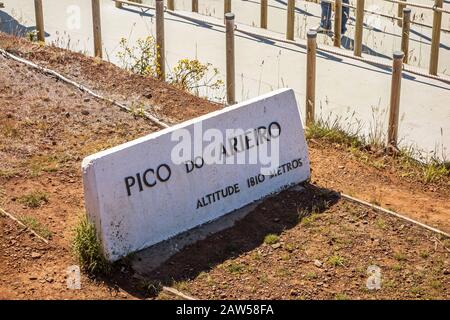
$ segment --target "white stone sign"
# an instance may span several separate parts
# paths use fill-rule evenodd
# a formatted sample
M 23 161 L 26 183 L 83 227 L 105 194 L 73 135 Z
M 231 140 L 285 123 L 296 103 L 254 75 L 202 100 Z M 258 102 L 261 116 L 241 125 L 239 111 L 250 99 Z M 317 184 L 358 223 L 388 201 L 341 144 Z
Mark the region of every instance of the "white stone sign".
M 114 261 L 130 253 L 147 247 L 224 215 L 278 191 L 308 179 L 311 174 L 307 148 L 299 110 L 292 89 L 283 89 L 197 118 L 95 154 L 84 158 L 82 165 L 86 209 L 90 219 L 95 224 L 102 243 L 104 253 L 108 260 Z

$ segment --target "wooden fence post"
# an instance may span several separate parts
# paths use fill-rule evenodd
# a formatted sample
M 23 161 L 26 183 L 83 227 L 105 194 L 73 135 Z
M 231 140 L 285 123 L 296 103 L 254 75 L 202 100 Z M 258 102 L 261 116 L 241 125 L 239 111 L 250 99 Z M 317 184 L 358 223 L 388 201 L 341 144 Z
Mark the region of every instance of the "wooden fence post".
M 167 0 L 167 9 L 173 11 L 175 10 L 175 7 L 174 0 Z
M 357 0 L 356 9 L 355 33 L 354 40 L 354 55 L 360 57 L 362 53 L 362 45 L 363 29 L 364 11 L 365 1 L 363 0 Z
M 294 31 L 295 11 L 295 0 L 288 0 L 287 9 L 287 22 L 286 39 L 290 40 L 294 40 Z
M 403 57 L 404 56 L 403 52 L 399 51 L 395 51 L 393 55 L 392 76 L 391 83 L 390 106 L 389 114 L 388 135 L 388 145 L 397 147 L 398 133 L 399 108 L 400 104 L 401 82 L 402 75 Z
M 342 21 L 342 0 L 335 0 L 335 11 L 334 30 L 334 46 L 339 47 L 341 46 L 341 31 L 342 25 L 341 27 Z
M 100 4 L 100 0 L 91 0 L 92 2 L 92 7 L 93 29 L 94 49 L 94 53 L 95 57 L 103 58 L 102 57 L 102 38 L 101 23 Z
M 192 12 L 197 12 L 198 14 L 198 0 L 192 0 Z
M 224 13 L 227 14 L 225 13 L 230 13 L 232 8 L 231 7 L 231 0 L 224 0 Z
M 43 9 L 42 0 L 35 0 L 34 3 L 35 7 L 35 11 L 36 27 L 38 41 L 45 42 L 45 33 L 44 24 Z
M 432 35 L 431 48 L 429 68 L 429 73 L 432 75 L 437 75 L 438 63 L 439 57 L 440 35 L 441 30 L 442 12 L 436 11 L 435 9 L 433 17 L 433 24 Z M 443 4 L 443 0 L 435 0 L 435 8 L 442 8 Z
M 411 9 L 409 8 L 404 8 L 403 11 L 402 31 L 401 46 L 401 50 L 404 54 L 403 61 L 404 63 L 408 63 L 409 44 L 410 26 L 410 19 Z
M 164 24 L 164 0 L 156 0 L 156 32 L 157 54 L 157 58 L 159 71 L 158 74 L 160 80 L 165 81 L 165 55 Z
M 403 16 L 403 11 L 404 13 L 403 9 L 407 6 L 404 4 L 398 4 L 398 10 L 397 14 L 398 18 L 402 18 Z M 402 27 L 402 20 L 397 20 L 397 23 L 399 27 Z M 400 0 L 403 1 L 407 1 L 405 0 Z
M 225 13 L 226 29 L 226 82 L 227 100 L 227 104 L 231 105 L 235 103 L 235 62 L 234 43 L 234 39 L 235 15 L 232 13 Z
M 267 29 L 268 8 L 268 0 L 261 0 L 260 9 L 260 27 L 266 29 Z
M 307 32 L 307 55 L 306 78 L 306 115 L 305 119 L 306 127 L 314 123 L 315 109 L 315 91 L 316 69 L 316 56 L 317 42 L 316 44 L 317 32 L 315 31 L 311 30 Z

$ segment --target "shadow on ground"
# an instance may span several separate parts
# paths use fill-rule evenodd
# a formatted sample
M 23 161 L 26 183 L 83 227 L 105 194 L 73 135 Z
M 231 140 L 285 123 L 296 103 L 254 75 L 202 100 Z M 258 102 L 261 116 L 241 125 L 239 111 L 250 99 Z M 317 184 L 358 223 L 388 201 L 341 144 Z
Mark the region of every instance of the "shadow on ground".
M 19 37 L 23 37 L 27 36 L 30 32 L 32 32 L 36 30 L 36 26 L 27 27 L 21 23 L 13 17 L 7 13 L 3 11 L 0 10 L 0 31 L 15 36 Z M 45 37 L 47 37 L 50 35 L 46 32 Z
M 139 298 L 157 296 L 163 286 L 172 286 L 177 282 L 184 281 L 196 278 L 202 272 L 207 272 L 217 265 L 263 245 L 265 236 L 269 234 L 280 234 L 284 231 L 296 227 L 300 222 L 302 218 L 313 213 L 321 213 L 331 206 L 337 203 L 340 195 L 334 191 L 305 183 L 304 188 L 292 188 L 272 197 L 267 198 L 256 206 L 253 210 L 240 220 L 236 222 L 234 226 L 211 235 L 205 239 L 187 246 L 164 262 L 157 268 L 141 274 L 114 280 L 116 286 Z M 130 261 L 121 261 L 122 268 Z

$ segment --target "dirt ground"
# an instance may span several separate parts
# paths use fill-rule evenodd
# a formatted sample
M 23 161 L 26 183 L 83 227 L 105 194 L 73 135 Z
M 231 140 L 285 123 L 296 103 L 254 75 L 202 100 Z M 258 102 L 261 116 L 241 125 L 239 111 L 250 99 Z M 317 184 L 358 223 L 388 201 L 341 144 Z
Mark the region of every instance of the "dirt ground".
M 145 280 L 135 274 L 126 261 L 116 264 L 112 276 L 91 278 L 82 274 L 82 290 L 69 290 L 66 285 L 66 269 L 77 263 L 71 252 L 72 231 L 84 209 L 80 164 L 85 156 L 158 130 L 152 123 L 93 98 L 68 85 L 0 56 L 0 207 L 13 215 L 36 222 L 42 234 L 46 234 L 50 240 L 48 245 L 8 218 L 0 215 L 0 299 L 98 299 L 173 298 L 159 291 L 158 283 L 172 286 L 200 298 L 281 298 L 285 299 L 372 298 L 450 298 L 450 241 L 421 228 L 339 199 L 335 191 L 341 191 L 394 210 L 446 231 L 450 232 L 450 186 L 448 180 L 426 184 L 417 179 L 403 176 L 393 163 L 380 169 L 363 162 L 344 148 L 321 141 L 309 142 L 312 166 L 312 180 L 303 192 L 288 191 L 265 201 L 253 212 L 235 226 L 189 247 L 171 259 Z M 169 123 L 175 123 L 216 110 L 219 106 L 185 93 L 154 79 L 136 76 L 105 62 L 62 50 L 28 42 L 0 34 L 0 47 L 39 64 L 57 70 L 103 94 L 128 104 L 143 103 L 150 112 Z M 367 269 L 371 264 L 381 268 L 382 289 L 373 291 L 366 290 Z M 264 240 L 268 234 L 274 234 L 274 243 L 267 244 Z M 29 196 L 44 195 L 35 203 L 30 203 Z
M 450 299 L 449 252 L 443 246 L 439 237 L 416 226 L 410 225 L 391 217 L 339 199 L 331 190 L 308 186 L 303 192 L 286 191 L 274 198 L 268 199 L 250 214 L 236 224 L 234 228 L 215 234 L 208 239 L 191 246 L 172 258 L 154 273 L 155 281 L 162 281 L 198 298 L 207 299 L 240 299 L 244 297 L 250 299 Z M 381 290 L 367 290 L 368 266 L 380 267 Z M 276 240 L 268 242 L 267 234 L 277 235 Z M 311 216 L 301 219 L 302 214 L 312 212 Z

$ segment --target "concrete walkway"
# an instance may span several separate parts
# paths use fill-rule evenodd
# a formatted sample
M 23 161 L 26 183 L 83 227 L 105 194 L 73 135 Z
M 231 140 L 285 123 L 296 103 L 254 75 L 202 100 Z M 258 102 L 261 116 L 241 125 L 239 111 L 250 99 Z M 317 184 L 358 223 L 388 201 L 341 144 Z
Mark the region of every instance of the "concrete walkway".
M 317 62 L 317 116 L 332 121 L 336 119 L 345 126 L 359 131 L 372 139 L 383 139 L 386 131 L 390 89 L 391 70 L 342 56 L 319 52 Z M 236 32 L 236 51 L 237 99 L 241 101 L 283 87 L 290 87 L 295 90 L 300 108 L 304 111 L 306 67 L 305 42 L 297 38 L 298 44 L 288 44 L 247 35 L 241 32 Z M 405 72 L 402 83 L 401 108 L 399 135 L 403 146 L 413 146 L 427 155 L 435 152 L 436 156 L 450 158 L 450 84 Z M 166 30 L 167 68 L 173 67 L 180 58 L 197 58 L 203 62 L 209 62 L 225 76 L 225 37 L 223 28 L 166 14 Z M 47 42 L 90 54 L 92 53 L 92 30 L 90 0 L 61 0 L 57 1 L 44 1 L 44 10 Z M 132 42 L 155 32 L 155 20 L 152 11 L 143 12 L 135 6 L 117 10 L 112 1 L 102 0 L 102 26 L 105 57 L 114 63 L 118 63 L 117 54 L 120 39 L 124 37 Z M 32 0 L 6 0 L 6 9 L 1 10 L 2 29 L 8 29 L 12 32 L 32 30 L 34 25 L 34 9 Z M 275 31 L 266 31 L 246 25 L 239 25 L 239 29 L 273 37 L 283 38 Z M 184 12 L 183 14 L 220 24 L 222 19 Z

